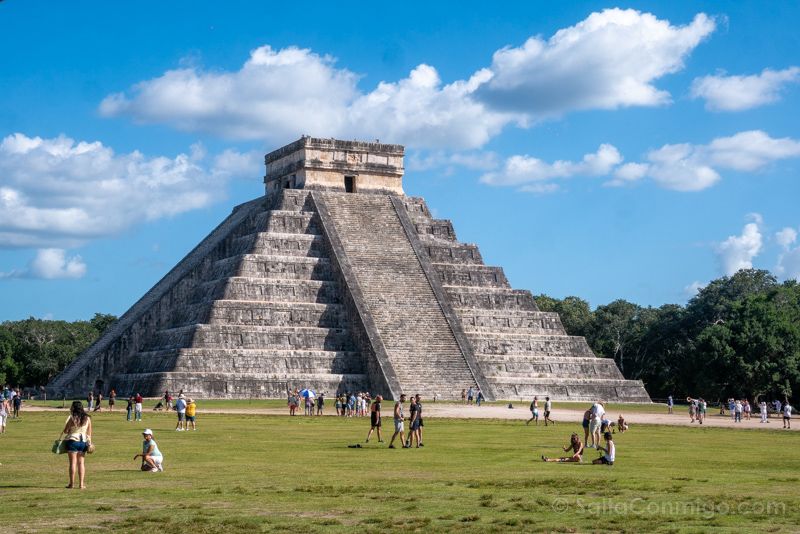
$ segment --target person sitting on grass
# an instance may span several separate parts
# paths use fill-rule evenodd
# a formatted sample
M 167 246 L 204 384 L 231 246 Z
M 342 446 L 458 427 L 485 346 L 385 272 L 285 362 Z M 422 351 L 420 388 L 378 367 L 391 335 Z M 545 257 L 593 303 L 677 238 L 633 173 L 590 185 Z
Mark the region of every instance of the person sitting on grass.
M 163 456 L 158 447 L 156 442 L 153 438 L 153 434 L 152 430 L 148 428 L 143 431 L 142 434 L 144 439 L 143 441 L 142 448 L 143 452 L 134 456 L 134 460 L 141 457 L 142 461 L 141 466 L 141 470 L 144 471 L 156 472 L 163 471 Z
M 607 432 L 603 435 L 606 442 L 606 447 L 598 446 L 596 450 L 602 451 L 603 455 L 593 461 L 592 464 L 598 464 L 613 465 L 615 460 L 615 445 L 613 441 L 613 435 L 609 432 Z
M 628 425 L 625 420 L 622 414 L 620 414 L 617 423 L 617 427 L 619 432 L 622 433 L 628 430 Z
M 549 458 L 543 455 L 541 457 L 544 462 L 557 462 L 561 463 L 570 462 L 575 462 L 579 463 L 582 462 L 582 455 L 584 450 L 584 446 L 577 433 L 573 433 L 570 438 L 570 442 L 567 446 L 563 447 L 563 451 L 566 452 L 572 450 L 573 454 L 569 457 Z

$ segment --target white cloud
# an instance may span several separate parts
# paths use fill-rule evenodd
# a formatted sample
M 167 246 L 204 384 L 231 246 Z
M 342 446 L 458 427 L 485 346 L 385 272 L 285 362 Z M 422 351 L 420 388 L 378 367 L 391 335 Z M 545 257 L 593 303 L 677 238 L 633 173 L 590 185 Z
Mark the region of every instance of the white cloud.
M 743 229 L 741 234 L 729 236 L 726 240 L 716 245 L 716 252 L 725 275 L 732 275 L 742 269 L 749 269 L 753 266 L 752 261 L 762 250 L 763 241 L 761 232 L 759 227 L 762 222 L 761 216 L 757 214 L 751 214 L 751 218 L 755 221 L 746 224 Z
M 627 163 L 620 166 L 613 173 L 613 179 L 605 184 L 609 186 L 619 186 L 637 181 L 645 177 L 649 169 L 649 165 L 638 163 Z
M 587 18 L 574 26 L 560 30 L 546 41 L 539 37 L 531 37 L 519 48 L 508 47 L 496 52 L 490 69 L 494 75 L 480 93 L 498 108 L 536 116 L 550 116 L 581 109 L 612 109 L 628 106 L 652 106 L 670 103 L 670 94 L 653 86 L 655 80 L 682 69 L 685 57 L 716 28 L 714 21 L 704 14 L 698 14 L 688 26 L 675 26 L 650 14 L 628 9 L 606 9 Z
M 193 147 L 190 155 L 180 154 L 174 158 L 147 157 L 140 153 L 118 154 L 99 142 L 77 142 L 65 136 L 49 139 L 28 136 L 18 133 L 5 137 L 0 144 L 0 247 L 71 248 L 78 246 L 90 239 L 115 234 L 139 222 L 170 216 L 206 206 L 223 196 L 226 182 L 232 174 L 243 170 L 241 164 L 233 170 L 234 153 L 221 155 L 228 167 L 206 169 L 201 164 L 204 150 L 199 146 Z M 261 168 L 255 167 L 252 172 L 257 177 Z
M 404 143 L 412 147 L 437 148 L 479 148 L 499 133 L 506 124 L 514 120 L 513 114 L 493 112 L 484 104 L 471 97 L 474 90 L 492 75 L 486 70 L 479 71 L 468 80 L 443 85 L 435 68 L 424 64 L 415 68 L 408 77 L 395 83 L 381 82 L 375 90 L 356 99 L 349 108 L 347 114 L 349 123 L 345 127 L 345 131 L 355 137 L 374 137 Z
M 316 55 L 309 50 L 291 47 L 278 51 L 265 46 L 253 50 L 241 69 L 235 72 L 204 71 L 194 66 L 168 71 L 160 77 L 138 83 L 132 89 L 132 98 L 122 94 L 111 94 L 101 102 L 100 111 L 105 116 L 131 115 L 136 121 L 146 123 L 167 123 L 184 131 L 205 131 L 236 139 L 287 139 L 307 133 L 324 136 L 335 134 L 344 120 L 347 103 L 356 97 L 357 76 L 346 69 L 335 69 L 332 57 Z
M 702 98 L 706 100 L 705 109 L 716 111 L 742 111 L 778 101 L 785 86 L 790 83 L 796 83 L 800 81 L 800 67 L 793 66 L 779 71 L 764 69 L 761 74 L 745 76 L 729 76 L 721 75 L 700 77 L 693 81 L 691 92 L 692 98 Z
M 798 231 L 790 227 L 786 227 L 775 234 L 776 242 L 782 247 L 783 251 L 779 256 L 776 268 L 776 272 L 778 275 L 788 279 L 794 279 L 800 281 L 800 246 L 793 248 L 791 247 L 797 242 L 798 236 Z
M 485 174 L 480 178 L 481 182 L 491 185 L 504 186 L 525 186 L 520 190 L 539 193 L 555 191 L 556 187 L 550 180 L 569 178 L 575 176 L 601 176 L 609 174 L 614 167 L 621 163 L 623 159 L 617 148 L 609 144 L 602 144 L 595 153 L 587 154 L 578 162 L 560 160 L 550 163 L 537 158 L 525 155 L 515 155 L 506 160 L 503 169 Z M 537 182 L 549 182 L 546 187 Z
M 617 170 L 614 179 L 606 185 L 622 185 L 649 176 L 664 188 L 679 191 L 699 191 L 712 186 L 721 179 L 720 171 L 727 170 L 743 172 L 756 172 L 779 160 L 800 156 L 800 141 L 789 138 L 776 139 L 759 130 L 739 132 L 733 136 L 714 139 L 708 145 L 678 144 L 669 144 L 651 151 L 645 156 L 646 162 L 624 165 Z
M 359 76 L 335 65 L 335 59 L 296 47 L 275 50 L 268 46 L 257 47 L 240 69 L 233 71 L 206 70 L 194 65 L 171 70 L 155 78 L 139 82 L 124 93 L 108 95 L 99 106 L 104 116 L 129 116 L 141 123 L 164 123 L 185 131 L 202 131 L 236 139 L 256 139 L 278 144 L 307 133 L 320 137 L 379 139 L 425 149 L 474 149 L 483 146 L 511 122 L 525 127 L 537 120 L 575 110 L 658 105 L 671 101 L 668 93 L 651 85 L 656 80 L 683 67 L 683 59 L 716 27 L 712 19 L 699 13 L 689 25 L 679 26 L 633 10 L 609 9 L 592 15 L 576 25 L 556 32 L 548 41 L 533 36 L 522 47 L 497 50 L 490 67 L 479 69 L 466 79 L 443 84 L 435 67 L 421 63 L 404 79 L 380 82 L 372 91 L 358 89 Z
M 796 247 L 788 250 L 779 256 L 778 263 L 776 270 L 778 275 L 786 279 L 792 279 L 800 281 L 800 247 Z
M 52 279 L 75 279 L 82 278 L 86 273 L 87 267 L 80 255 L 75 255 L 71 257 L 67 257 L 65 250 L 56 248 L 39 249 L 36 256 L 29 264 L 27 268 L 20 270 L 16 270 L 6 273 L 0 273 L 0 279 L 5 278 L 29 278 Z
M 781 230 L 775 234 L 775 239 L 778 244 L 785 249 L 787 249 L 796 242 L 798 236 L 798 232 L 794 229 L 790 227 L 786 227 Z

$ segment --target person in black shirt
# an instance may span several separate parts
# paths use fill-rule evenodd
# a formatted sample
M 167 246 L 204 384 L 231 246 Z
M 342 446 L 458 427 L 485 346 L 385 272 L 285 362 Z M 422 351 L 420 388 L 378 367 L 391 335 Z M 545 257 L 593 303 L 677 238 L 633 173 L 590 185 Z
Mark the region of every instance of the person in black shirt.
M 366 441 L 368 443 L 373 431 L 377 430 L 378 441 L 382 443 L 381 424 L 381 401 L 383 400 L 381 395 L 377 395 L 374 402 L 372 403 L 370 411 L 371 425 Z

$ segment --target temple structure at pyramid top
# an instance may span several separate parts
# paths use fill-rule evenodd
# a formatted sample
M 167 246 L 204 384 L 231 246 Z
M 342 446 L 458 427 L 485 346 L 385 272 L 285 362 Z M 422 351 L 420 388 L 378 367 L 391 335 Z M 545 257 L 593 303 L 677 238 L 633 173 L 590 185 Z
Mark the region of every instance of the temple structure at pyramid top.
M 400 145 L 304 137 L 264 156 L 267 169 L 265 179 L 267 196 L 283 189 L 314 189 L 363 193 L 403 194 L 402 186 L 404 147 Z
M 403 146 L 305 137 L 266 155 L 265 195 L 241 205 L 113 325 L 108 331 L 49 384 L 50 394 L 82 396 L 91 391 L 159 395 L 166 389 L 207 397 L 283 397 L 287 389 L 308 388 L 331 395 L 342 391 L 366 391 L 395 399 L 401 393 L 457 399 L 465 388 L 479 388 L 487 399 L 528 399 L 536 395 L 566 400 L 650 401 L 641 381 L 625 380 L 613 360 L 596 357 L 582 337 L 567 336 L 557 314 L 539 311 L 530 292 L 511 288 L 501 268 L 484 264 L 477 245 L 459 242 L 450 221 L 433 218 L 424 200 L 403 194 Z

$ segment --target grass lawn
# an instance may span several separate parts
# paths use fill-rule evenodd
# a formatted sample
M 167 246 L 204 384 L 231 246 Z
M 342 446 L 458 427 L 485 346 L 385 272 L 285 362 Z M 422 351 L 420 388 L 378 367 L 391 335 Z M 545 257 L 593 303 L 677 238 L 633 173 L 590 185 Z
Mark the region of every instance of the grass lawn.
M 246 415 L 205 415 L 200 411 L 197 432 L 174 432 L 174 414 L 145 412 L 144 423 L 127 423 L 122 413 L 94 415 L 96 454 L 88 456 L 87 490 L 67 490 L 67 455 L 53 455 L 49 449 L 67 417 L 61 412 L 30 412 L 9 423 L 6 435 L 0 436 L 0 524 L 19 532 L 57 532 L 69 527 L 119 532 L 363 532 L 410 531 L 709 532 L 796 532 L 800 521 L 800 450 L 797 433 L 757 430 L 639 426 L 617 438 L 617 462 L 615 467 L 541 463 L 540 454 L 556 455 L 577 425 L 527 427 L 519 421 L 428 419 L 424 449 L 390 450 L 375 440 L 363 445 L 369 423 L 364 419 L 317 418 Z M 156 439 L 165 456 L 164 473 L 143 473 L 131 458 L 141 450 L 141 431 L 146 425 L 154 429 Z M 346 445 L 362 442 L 363 448 L 353 450 Z M 588 460 L 598 454 L 588 450 Z

